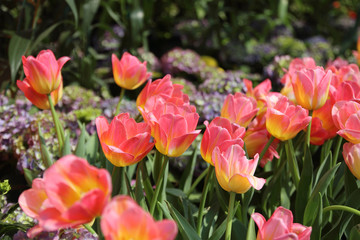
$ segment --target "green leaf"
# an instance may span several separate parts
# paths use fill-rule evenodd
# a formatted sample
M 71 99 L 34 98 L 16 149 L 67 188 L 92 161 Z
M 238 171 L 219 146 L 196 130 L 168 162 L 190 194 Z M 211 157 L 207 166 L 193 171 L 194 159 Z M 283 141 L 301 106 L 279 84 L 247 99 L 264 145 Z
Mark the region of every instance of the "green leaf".
M 356 240 L 360 239 L 360 224 L 358 224 L 356 225 L 352 228 L 350 233 L 349 240 Z
M 53 31 L 61 24 L 64 22 L 62 21 L 54 24 L 49 27 L 41 33 L 38 36 L 31 44 L 29 47 L 29 53 L 33 53 L 32 52 L 38 45 L 39 44 Z
M 214 232 L 209 239 L 210 240 L 217 240 L 221 239 L 221 238 L 224 234 L 226 230 L 227 223 L 227 219 L 225 218 L 221 224 L 219 226 Z
M 322 194 L 323 194 L 332 180 L 336 171 L 339 167 L 341 163 L 336 164 L 334 167 L 327 171 L 319 181 L 312 192 L 309 201 L 312 201 L 319 192 Z
M 37 177 L 38 173 L 34 171 L 27 168 L 23 168 L 25 180 L 26 180 L 29 186 L 32 186 L 32 182 L 34 178 L 35 179 Z
M 73 0 L 65 0 L 66 2 L 69 6 L 74 16 L 75 24 L 75 29 L 77 29 L 78 25 L 78 13 L 75 1 Z
M 65 137 L 64 145 L 62 151 L 62 156 L 68 155 L 71 154 L 70 138 L 70 134 L 68 132 Z
M 102 1 L 101 3 L 105 8 L 109 16 L 120 26 L 124 25 L 121 23 L 120 16 L 119 14 L 114 12 L 106 1 Z
M 216 222 L 218 213 L 219 211 L 219 207 L 220 207 L 216 197 L 213 197 L 209 205 L 210 206 L 209 209 L 203 218 L 203 222 L 201 234 L 202 239 L 208 239 L 210 235 L 211 231 L 212 232 Z
M 10 40 L 8 51 L 9 62 L 12 82 L 14 82 L 16 77 L 16 75 L 22 61 L 21 59 L 23 55 L 25 55 L 26 52 L 31 41 L 30 39 L 27 39 L 14 34 Z
M 175 208 L 173 208 L 169 202 L 165 201 L 166 205 L 169 210 L 172 217 L 176 222 L 178 226 L 180 233 L 183 237 L 184 239 L 193 240 L 200 240 L 200 238 L 197 234 L 196 230 L 188 223 L 187 219 L 182 216 Z
M 40 148 L 42 160 L 45 167 L 46 168 L 48 168 L 54 163 L 50 154 L 47 148 L 45 140 L 42 134 L 40 123 L 38 125 L 38 131 L 40 143 Z
M 180 182 L 180 189 L 183 189 L 184 192 L 188 192 L 190 189 L 194 171 L 196 163 L 196 161 L 198 153 L 198 145 L 196 145 L 193 152 L 189 162 L 188 162 L 186 167 L 182 175 Z
M 319 194 L 317 199 L 318 203 L 318 211 L 313 213 L 312 213 L 315 218 L 315 220 L 313 224 L 311 224 L 312 228 L 311 239 L 321 239 L 321 230 L 322 230 L 321 226 L 323 218 L 323 210 L 322 197 L 320 193 Z
M 139 164 L 136 173 L 136 177 L 135 194 L 135 199 L 137 202 L 143 209 L 148 210 L 147 207 L 145 200 L 145 196 L 144 195 L 142 182 L 141 177 L 141 171 L 140 166 Z
M 320 207 L 322 208 L 322 199 L 320 191 L 312 200 L 307 203 L 304 214 L 303 222 L 305 226 L 312 226 L 314 223 L 318 212 Z
M 90 164 L 95 165 L 95 161 L 97 160 L 97 154 L 99 146 L 99 142 L 97 138 L 97 134 L 95 133 L 89 137 L 86 143 L 86 151 L 85 149 L 86 154 L 86 158 L 89 162 Z
M 85 137 L 87 132 L 84 125 L 80 123 L 79 124 L 81 131 L 80 135 L 78 139 L 77 145 L 75 151 L 75 155 L 79 157 L 83 158 L 87 157 L 85 155 Z
M 298 190 L 296 194 L 295 213 L 295 216 L 296 222 L 302 222 L 305 208 L 311 193 L 312 188 L 313 168 L 312 157 L 310 151 L 308 147 L 306 147 L 306 152 L 304 161 L 304 165 L 302 171 L 300 180 Z
M 254 220 L 250 217 L 246 238 L 246 240 L 255 240 L 256 238 L 255 224 Z M 253 215 L 254 211 L 254 209 L 252 212 Z
M 100 1 L 101 0 L 88 0 L 87 2 L 82 5 L 83 20 L 82 25 L 82 30 L 83 34 L 87 34 L 91 29 L 91 24 L 99 7 Z
M 170 194 L 176 197 L 182 198 L 186 199 L 184 198 L 187 198 L 187 196 L 184 192 L 179 189 L 173 188 L 166 188 L 166 193 Z

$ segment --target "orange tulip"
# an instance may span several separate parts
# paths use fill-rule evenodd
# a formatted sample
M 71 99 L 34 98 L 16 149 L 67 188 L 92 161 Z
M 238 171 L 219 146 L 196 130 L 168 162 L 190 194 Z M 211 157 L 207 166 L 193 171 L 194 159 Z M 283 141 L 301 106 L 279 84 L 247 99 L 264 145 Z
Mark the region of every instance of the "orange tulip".
M 332 116 L 335 126 L 340 130 L 336 133 L 348 141 L 354 144 L 360 143 L 360 103 L 353 101 L 340 101 L 335 103 L 332 109 Z
M 151 75 L 151 73 L 147 72 L 146 61 L 142 63 L 134 56 L 126 52 L 125 52 L 120 60 L 117 58 L 115 54 L 112 54 L 112 62 L 113 74 L 116 84 L 123 88 L 130 90 L 136 89 L 146 81 Z
M 150 214 L 142 209 L 134 200 L 127 196 L 116 196 L 106 207 L 102 215 L 101 222 L 101 228 L 106 240 L 123 240 L 127 239 L 138 240 L 172 240 L 176 238 L 177 232 L 177 224 L 172 220 L 164 220 L 156 222 L 154 220 Z
M 35 91 L 31 86 L 26 78 L 23 81 L 17 80 L 17 85 L 21 91 L 23 91 L 26 98 L 33 104 L 37 107 L 41 109 L 50 109 L 50 104 L 48 100 L 48 96 L 45 94 L 41 94 Z M 58 88 L 53 91 L 50 93 L 54 107 L 62 97 L 63 91 L 63 83 L 61 82 Z
M 227 118 L 228 119 L 232 122 L 237 124 L 243 127 L 247 127 L 251 120 L 254 118 L 258 111 L 257 104 L 255 99 L 251 97 L 247 97 L 247 96 L 241 93 L 236 93 L 235 95 L 229 94 L 226 98 L 224 102 L 223 106 L 221 110 L 221 117 Z
M 71 155 L 67 155 L 57 161 L 45 171 L 43 179 L 35 179 L 33 183 L 33 188 L 25 191 L 19 196 L 19 203 L 24 212 L 40 221 L 38 225 L 27 234 L 31 237 L 43 230 L 50 231 L 71 227 L 76 227 L 83 224 L 91 222 L 95 217 L 100 216 L 106 204 L 109 202 L 111 193 L 111 178 L 106 169 L 98 169 L 92 166 L 84 159 Z
M 324 105 L 328 97 L 329 89 L 332 76 L 332 72 L 330 71 L 325 72 L 322 67 L 315 67 L 317 68 L 310 69 L 304 68 L 300 70 L 295 72 L 291 77 L 292 85 L 294 93 L 296 99 L 296 103 L 309 110 L 313 110 L 318 109 Z
M 27 57 L 23 56 L 22 59 L 24 70 L 25 75 L 28 83 L 35 92 L 46 95 L 50 93 L 58 88 L 62 82 L 61 70 L 63 66 L 70 58 L 68 57 L 62 57 L 57 60 L 51 50 L 43 50 L 37 55 L 36 59 L 32 56 Z
M 308 111 L 300 106 L 296 106 L 289 101 L 286 96 L 282 96 L 277 102 L 274 106 L 268 106 L 266 116 L 266 127 L 269 133 L 276 138 L 282 141 L 288 140 L 294 138 L 298 132 L 302 130 L 308 125 L 312 118 L 308 116 Z
M 212 158 L 212 153 L 215 147 L 219 147 L 223 152 L 230 146 L 234 144 L 238 144 L 243 146 L 243 140 L 241 139 L 245 133 L 245 128 L 241 127 L 238 125 L 230 122 L 227 118 L 217 117 L 209 124 L 207 120 L 203 123 L 207 126 L 203 136 L 200 149 L 201 155 L 205 161 L 213 165 Z
M 258 154 L 256 154 L 253 160 L 248 160 L 245 155 L 245 151 L 238 144 L 234 144 L 229 147 L 224 153 L 220 151 L 219 147 L 216 147 L 213 152 L 212 157 L 215 168 L 216 177 L 221 187 L 228 192 L 243 193 L 247 192 L 251 188 L 249 187 L 253 187 L 257 190 L 260 190 L 262 188 L 266 181 L 265 179 L 254 177 L 254 173 L 256 169 L 258 161 Z
M 343 155 L 345 162 L 352 173 L 356 178 L 360 180 L 360 144 L 345 143 L 343 146 Z
M 115 117 L 112 121 L 110 125 L 109 124 L 105 117 L 100 117 L 96 118 L 96 125 L 99 138 L 104 154 L 109 161 L 116 166 L 121 167 L 132 165 L 140 161 L 150 152 L 154 145 L 150 140 L 151 139 L 150 126 L 146 123 L 137 123 L 134 119 L 130 118 L 129 113 L 122 113 Z

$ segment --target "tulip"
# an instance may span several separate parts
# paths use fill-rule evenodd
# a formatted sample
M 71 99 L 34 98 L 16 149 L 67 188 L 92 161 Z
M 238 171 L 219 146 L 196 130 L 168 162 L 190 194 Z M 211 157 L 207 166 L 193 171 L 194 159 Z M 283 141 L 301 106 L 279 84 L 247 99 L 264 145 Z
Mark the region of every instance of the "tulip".
M 343 82 L 347 81 L 354 82 L 358 82 L 356 83 L 360 84 L 360 74 L 359 67 L 355 64 L 348 64 L 344 66 L 343 66 L 338 69 L 334 67 L 332 67 L 326 68 L 333 72 L 333 76 L 330 84 L 336 88 Z
M 269 93 L 272 87 L 271 85 L 271 81 L 268 79 L 267 79 L 263 81 L 254 88 L 251 81 L 247 79 L 243 79 L 243 81 L 247 89 L 246 94 L 248 96 L 252 97 L 256 99 L 258 103 L 258 107 L 261 108 L 266 102 L 266 97 Z
M 198 122 L 199 117 L 194 106 L 189 105 L 177 106 L 171 102 L 166 102 L 163 98 L 158 98 L 159 101 L 156 102 L 153 111 L 149 112 L 139 108 L 144 118 L 149 124 L 151 127 L 151 132 L 154 139 L 157 150 L 164 155 L 171 157 L 177 157 L 183 154 L 195 139 L 201 130 L 195 130 Z
M 358 36 L 357 43 L 357 49 L 356 51 L 352 51 L 353 54 L 357 61 L 358 65 L 360 65 L 360 36 Z
M 105 117 L 100 117 L 96 118 L 96 124 L 98 136 L 104 153 L 107 159 L 115 166 L 120 167 L 128 166 L 136 163 L 140 161 L 150 152 L 154 145 L 150 140 L 151 139 L 150 126 L 146 123 L 137 123 L 134 119 L 130 118 L 129 113 L 121 113 L 112 120 L 110 126 Z
M 35 91 L 31 86 L 27 78 L 26 77 L 23 81 L 17 80 L 17 85 L 21 91 L 23 91 L 26 98 L 33 104 L 37 107 L 41 109 L 50 109 L 50 104 L 48 100 L 48 96 L 45 94 L 41 94 Z M 61 82 L 58 88 L 51 92 L 50 95 L 53 103 L 55 106 L 62 97 L 63 91 L 63 83 Z
M 293 216 L 291 211 L 282 207 L 278 207 L 268 221 L 259 213 L 253 213 L 251 216 L 257 225 L 259 230 L 258 229 L 257 240 L 292 239 L 301 240 L 310 240 L 311 230 L 312 232 L 312 227 L 307 227 L 297 223 L 293 223 Z
M 343 146 L 343 155 L 345 162 L 352 173 L 356 178 L 360 180 L 360 144 L 345 143 Z
M 200 151 L 202 156 L 205 161 L 213 165 L 212 158 L 212 153 L 215 147 L 219 147 L 221 151 L 225 151 L 228 147 L 234 144 L 238 144 L 243 146 L 243 140 L 241 139 L 245 133 L 245 128 L 241 127 L 235 123 L 231 123 L 228 119 L 220 117 L 215 117 L 210 124 L 206 120 L 204 123 L 206 127 L 201 143 Z
M 156 96 L 159 96 L 166 100 L 170 98 L 175 99 L 182 102 L 183 104 L 187 104 L 189 103 L 189 99 L 188 95 L 187 95 L 182 92 L 183 86 L 179 84 L 173 84 L 171 81 L 171 75 L 167 74 L 164 78 L 156 80 L 152 83 L 150 79 L 144 88 L 140 93 L 137 98 L 136 105 L 137 103 L 137 107 L 144 108 L 145 110 L 145 105 L 149 99 L 150 99 Z M 152 107 L 152 103 L 147 104 L 148 111 L 151 111 Z
M 127 196 L 116 196 L 106 207 L 102 215 L 101 226 L 102 231 L 106 240 L 121 240 L 125 239 L 140 240 L 150 240 L 154 239 L 159 240 L 172 240 L 176 238 L 177 232 L 177 224 L 172 220 L 164 220 L 156 222 L 154 220 L 150 214 L 142 209 L 134 200 Z
M 243 127 L 247 127 L 251 120 L 254 118 L 258 111 L 257 104 L 255 99 L 251 97 L 247 97 L 247 96 L 241 93 L 236 93 L 235 95 L 229 94 L 226 98 L 224 102 L 223 106 L 221 110 L 221 117 L 227 118 L 228 119 L 232 122 L 237 124 Z
M 142 63 L 134 56 L 126 52 L 125 52 L 120 60 L 117 58 L 115 54 L 112 54 L 112 62 L 113 74 L 116 84 L 125 89 L 132 90 L 137 88 L 145 82 L 151 75 L 151 73 L 147 72 L 146 61 Z
M 336 133 L 348 141 L 354 144 L 360 143 L 360 103 L 353 101 L 342 101 L 335 103 L 332 109 L 332 116 L 335 126 L 340 130 Z
M 27 57 L 23 56 L 22 59 L 24 70 L 25 75 L 28 83 L 35 92 L 46 95 L 59 88 L 60 84 L 62 83 L 62 79 L 61 70 L 63 66 L 70 58 L 68 57 L 62 57 L 57 60 L 51 50 L 43 50 L 37 55 L 36 59 L 32 56 Z
M 325 103 L 328 97 L 329 89 L 332 76 L 332 72 L 330 71 L 325 72 L 322 67 L 317 67 L 313 69 L 304 68 L 300 70 L 295 72 L 291 77 L 292 85 L 296 99 L 296 103 L 309 110 L 314 110 L 322 107 Z
M 215 171 L 217 179 L 221 187 L 225 190 L 229 192 L 240 193 L 244 193 L 248 191 L 253 186 L 256 190 L 260 190 L 267 180 L 253 176 L 257 166 L 258 160 L 258 154 L 255 155 L 253 160 L 248 160 L 245 155 L 245 151 L 242 149 L 240 145 L 236 144 L 230 146 L 225 152 L 221 152 L 219 147 L 215 148 L 212 155 L 213 163 L 215 167 Z
M 84 159 L 71 155 L 67 155 L 57 161 L 45 171 L 43 179 L 35 179 L 33 183 L 33 188 L 22 193 L 19 199 L 19 203 L 24 212 L 35 218 L 39 221 L 39 226 L 35 226 L 35 230 L 32 230 L 27 234 L 32 236 L 42 230 L 51 231 L 70 227 L 74 227 L 91 222 L 95 217 L 100 216 L 106 204 L 109 202 L 111 193 L 111 178 L 107 170 L 103 169 L 98 169 L 92 166 Z
M 352 81 L 342 81 L 337 88 L 333 90 L 334 94 L 335 96 L 336 94 L 336 102 L 344 100 L 351 100 L 360 98 L 360 85 L 358 82 Z
M 289 101 L 286 96 L 282 96 L 273 106 L 268 106 L 266 117 L 266 127 L 269 133 L 276 138 L 282 141 L 288 140 L 293 138 L 302 130 L 308 125 L 312 118 L 308 116 L 308 111 L 300 106 L 296 106 Z

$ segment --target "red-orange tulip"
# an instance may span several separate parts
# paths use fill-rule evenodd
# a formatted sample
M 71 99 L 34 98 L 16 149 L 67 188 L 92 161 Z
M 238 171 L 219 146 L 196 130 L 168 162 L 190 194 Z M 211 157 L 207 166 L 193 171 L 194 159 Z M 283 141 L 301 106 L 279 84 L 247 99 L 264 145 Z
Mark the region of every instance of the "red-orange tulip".
M 109 161 L 116 166 L 121 167 L 132 165 L 140 161 L 150 152 L 154 145 L 150 140 L 151 139 L 150 126 L 146 123 L 137 123 L 134 119 L 130 118 L 129 113 L 122 113 L 115 117 L 112 121 L 110 125 L 109 124 L 105 117 L 98 117 L 96 120 L 97 131 L 104 154 Z
M 228 147 L 234 144 L 238 144 L 243 146 L 243 140 L 241 139 L 245 133 L 245 128 L 241 127 L 238 125 L 230 122 L 228 119 L 220 117 L 215 117 L 210 124 L 205 120 L 206 129 L 203 136 L 200 149 L 201 155 L 205 161 L 213 165 L 212 158 L 212 153 L 215 147 L 219 147 L 221 151 L 225 151 Z
M 112 54 L 112 62 L 113 74 L 116 84 L 123 88 L 130 90 L 136 89 L 146 81 L 151 75 L 151 73 L 147 72 L 146 61 L 142 63 L 134 56 L 126 52 L 125 52 L 120 60 L 117 58 L 115 54 Z
M 127 196 L 116 196 L 106 207 L 102 215 L 101 222 L 101 228 L 106 240 L 125 240 L 129 239 L 136 240 L 172 240 L 176 238 L 177 232 L 177 224 L 172 220 L 164 220 L 156 222 L 154 220 L 150 214 L 142 209 L 134 200 Z

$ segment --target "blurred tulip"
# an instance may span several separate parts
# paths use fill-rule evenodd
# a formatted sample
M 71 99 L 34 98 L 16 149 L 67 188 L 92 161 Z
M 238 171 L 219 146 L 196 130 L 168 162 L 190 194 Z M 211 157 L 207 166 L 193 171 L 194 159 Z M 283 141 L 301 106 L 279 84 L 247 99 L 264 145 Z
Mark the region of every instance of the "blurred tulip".
M 41 109 L 50 109 L 50 105 L 48 100 L 48 96 L 45 94 L 41 94 L 35 91 L 31 86 L 26 78 L 23 81 L 17 80 L 17 85 L 21 91 L 23 91 L 26 98 L 33 104 L 37 107 Z M 61 82 L 57 89 L 56 89 L 50 93 L 54 107 L 62 97 L 63 91 L 63 82 Z
M 32 56 L 27 57 L 23 56 L 22 59 L 25 74 L 27 82 L 36 93 L 46 95 L 59 88 L 60 84 L 62 83 L 62 79 L 61 70 L 63 66 L 70 58 L 68 57 L 62 57 L 56 61 L 54 54 L 51 50 L 43 50 L 37 55 L 36 59 Z
M 343 157 L 345 161 L 345 162 L 352 173 L 356 178 L 360 180 L 360 144 L 345 143 L 343 146 Z
M 290 239 L 297 240 L 310 240 L 310 236 L 312 231 L 312 227 L 307 227 L 297 223 L 293 223 L 293 215 L 291 211 L 282 207 L 278 207 L 268 221 L 259 213 L 253 213 L 251 216 L 259 228 L 256 240 L 261 240 Z
M 151 73 L 147 72 L 146 61 L 142 63 L 138 60 L 138 58 L 126 52 L 125 52 L 119 62 L 119 60 L 115 54 L 112 54 L 112 62 L 113 74 L 116 84 L 125 89 L 132 90 L 137 88 L 143 84 L 151 75 Z
M 298 132 L 302 130 L 308 125 L 312 118 L 308 116 L 308 111 L 300 106 L 296 106 L 291 103 L 285 96 L 282 96 L 277 102 L 274 106 L 268 106 L 266 116 L 266 127 L 269 133 L 276 138 L 282 141 L 288 140 L 294 138 Z
M 156 96 L 159 96 L 166 100 L 170 98 L 176 99 L 183 102 L 183 104 L 187 104 L 189 103 L 189 99 L 188 95 L 187 95 L 182 92 L 183 86 L 179 84 L 173 84 L 171 81 L 171 75 L 167 74 L 164 78 L 155 80 L 152 83 L 150 79 L 144 88 L 140 93 L 137 98 L 136 105 L 137 103 L 137 107 L 143 108 L 145 109 L 145 105 L 149 99 L 150 99 Z M 146 109 L 147 111 L 151 111 L 152 108 L 152 103 L 148 103 L 148 105 L 151 109 Z
M 341 82 L 337 88 L 333 90 L 334 94 L 335 96 L 336 94 L 336 102 L 344 100 L 347 100 L 360 99 L 360 85 L 358 82 L 352 81 L 343 81 L 345 82 Z
M 236 144 L 230 146 L 225 152 L 221 152 L 219 147 L 215 148 L 212 155 L 212 159 L 215 167 L 215 171 L 217 179 L 221 187 L 228 192 L 243 193 L 247 192 L 251 188 L 249 187 L 253 187 L 257 190 L 260 190 L 263 186 L 265 184 L 266 180 L 262 178 L 258 178 L 254 176 L 258 161 L 258 154 L 256 154 L 253 160 L 248 160 L 245 155 L 245 151 L 242 149 L 240 145 Z
M 136 123 L 136 121 L 130 117 L 129 113 L 121 113 L 112 120 L 110 126 L 105 117 L 100 117 L 96 118 L 96 124 L 98 136 L 104 153 L 107 159 L 113 164 L 118 167 L 128 166 L 136 163 L 140 161 L 150 152 L 154 145 L 150 140 L 151 139 L 150 126 L 146 123 Z
M 257 104 L 255 99 L 251 97 L 247 97 L 247 96 L 241 93 L 236 93 L 235 95 L 229 94 L 226 98 L 224 102 L 223 106 L 221 110 L 221 116 L 230 120 L 230 122 L 235 123 L 243 127 L 247 127 L 251 120 L 254 118 L 258 111 Z
M 149 124 L 151 127 L 151 133 L 154 138 L 156 147 L 159 152 L 170 157 L 177 157 L 184 153 L 195 139 L 201 130 L 195 130 L 198 122 L 199 117 L 194 106 L 190 105 L 177 106 L 171 102 L 166 102 L 163 98 L 158 98 L 158 101 L 154 103 L 154 107 L 153 111 L 149 112 L 139 108 L 144 118 Z
M 206 121 L 203 123 L 207 126 L 203 136 L 200 149 L 201 155 L 205 161 L 213 165 L 212 158 L 212 153 L 215 147 L 219 147 L 221 151 L 225 151 L 229 146 L 236 144 L 243 146 L 243 140 L 241 139 L 245 133 L 245 128 L 241 127 L 235 123 L 231 123 L 228 119 L 220 117 L 216 117 L 216 118 L 212 120 L 210 124 Z
M 101 220 L 101 228 L 105 238 L 105 240 L 123 240 L 127 239 L 138 240 L 172 240 L 176 238 L 177 232 L 177 224 L 172 220 L 164 220 L 156 222 L 154 220 L 150 214 L 142 209 L 135 201 L 128 196 L 117 196 L 105 207 Z
M 252 97 L 255 99 L 256 99 L 258 108 L 261 109 L 266 103 L 266 97 L 269 93 L 271 89 L 272 88 L 270 79 L 267 79 L 263 81 L 254 88 L 253 89 L 252 81 L 251 81 L 247 79 L 243 79 L 243 81 L 247 89 L 246 94 L 247 96 Z
M 84 159 L 71 155 L 67 155 L 55 162 L 52 166 L 45 170 L 43 179 L 35 179 L 33 183 L 33 188 L 22 193 L 19 199 L 19 203 L 24 212 L 35 218 L 39 221 L 39 225 L 33 230 L 28 233 L 32 237 L 43 230 L 48 231 L 54 231 L 60 229 L 77 226 L 91 222 L 95 217 L 100 216 L 106 204 L 109 202 L 111 193 L 111 178 L 107 170 L 103 169 L 98 169 L 92 166 Z
M 359 84 L 360 84 L 360 74 L 359 67 L 355 64 L 347 64 L 338 68 L 331 66 L 329 67 L 325 70 L 329 70 L 333 72 L 332 81 L 331 79 L 331 84 L 336 90 L 342 82 L 355 82 Z
M 357 50 L 352 52 L 357 61 L 358 65 L 360 65 L 360 36 L 358 36 L 357 43 Z
M 330 71 L 325 72 L 322 67 L 317 67 L 312 69 L 304 68 L 295 72 L 291 77 L 292 85 L 294 93 L 296 99 L 296 103 L 309 110 L 313 110 L 318 109 L 324 105 L 328 97 L 329 89 L 332 76 L 332 72 Z
M 332 109 L 332 116 L 335 126 L 340 130 L 336 133 L 348 141 L 355 144 L 360 143 L 360 103 L 353 101 L 340 101 L 335 103 Z

